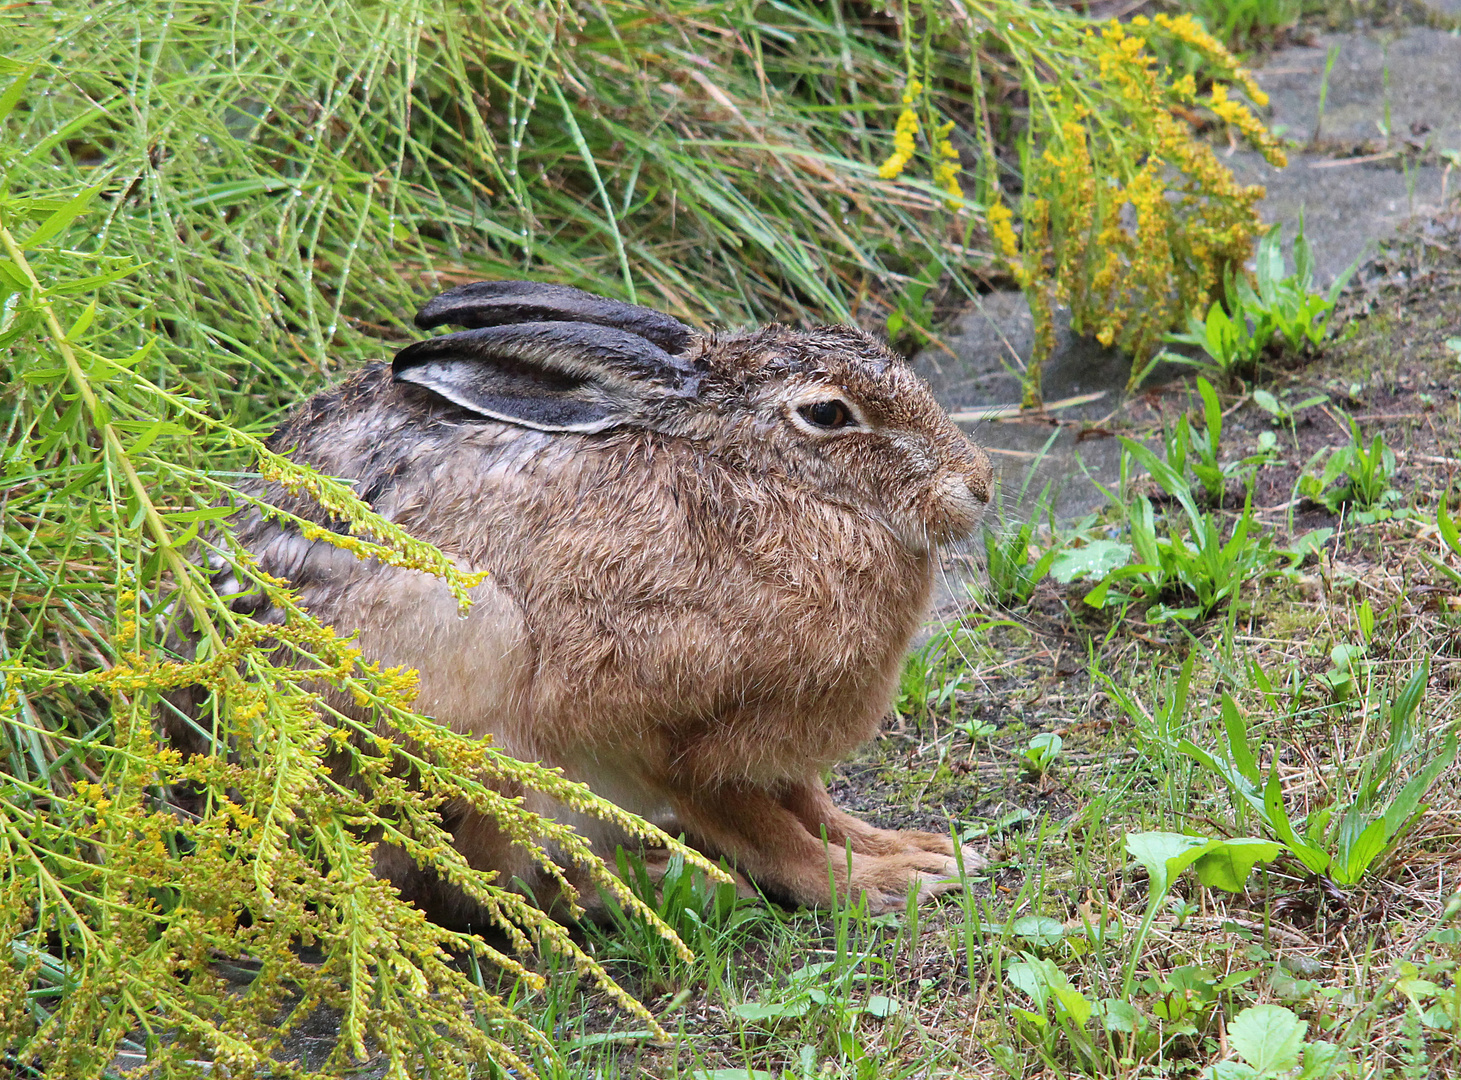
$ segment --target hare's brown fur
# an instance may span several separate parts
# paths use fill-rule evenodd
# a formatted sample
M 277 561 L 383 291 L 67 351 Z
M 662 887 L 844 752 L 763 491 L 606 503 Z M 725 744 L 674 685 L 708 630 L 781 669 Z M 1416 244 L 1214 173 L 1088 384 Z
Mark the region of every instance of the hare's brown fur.
M 953 427 L 903 361 L 858 331 L 840 328 L 798 333 L 776 327 L 725 339 L 697 338 L 690 351 L 704 378 L 693 401 L 649 402 L 642 422 L 592 434 L 539 431 L 481 418 L 373 366 L 307 402 L 273 438 L 275 447 L 329 474 L 348 477 L 381 514 L 440 547 L 464 568 L 489 572 L 464 619 L 440 581 L 418 572 L 367 564 L 255 516 L 240 535 L 266 572 L 293 580 L 306 607 L 344 631 L 358 630 L 360 646 L 370 658 L 420 669 L 419 708 L 462 732 L 489 736 L 510 755 L 555 765 L 628 809 L 668 824 L 706 851 L 727 856 L 768 890 L 800 903 L 828 901 L 828 848 L 839 887 L 866 891 L 877 908 L 899 903 L 911 883 L 928 896 L 952 886 L 953 849 L 947 837 L 874 829 L 833 807 L 818 774 L 872 735 L 891 700 L 908 643 L 926 612 L 939 542 L 968 533 L 991 480 L 988 459 Z M 474 863 L 538 884 L 532 865 L 486 822 L 464 812 L 451 819 L 457 843 Z M 854 405 L 866 430 L 827 438 L 799 430 L 790 409 L 830 385 Z M 431 878 L 386 849 L 380 868 L 449 919 L 470 916 Z M 270 499 L 305 517 L 320 515 L 308 502 L 274 490 Z M 610 855 L 616 839 L 591 820 L 579 823 Z M 565 808 L 527 792 L 535 809 L 563 818 Z

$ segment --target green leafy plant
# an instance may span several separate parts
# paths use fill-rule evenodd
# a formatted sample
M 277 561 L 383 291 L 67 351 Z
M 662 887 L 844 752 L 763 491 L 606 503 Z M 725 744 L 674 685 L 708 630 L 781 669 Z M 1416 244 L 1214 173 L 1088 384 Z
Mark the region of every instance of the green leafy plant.
M 1219 979 L 1203 966 L 1185 965 L 1164 976 L 1151 976 L 1116 996 L 1098 998 L 1079 989 L 1053 959 L 1024 950 L 1005 966 L 1005 982 L 1031 1000 L 1033 1010 L 1014 1005 L 1009 1009 L 1025 1036 L 1053 1060 L 1063 1045 L 1086 1075 L 1100 1076 L 1127 1068 L 1139 1060 L 1163 1072 L 1165 1051 L 1176 1036 L 1200 1034 L 1220 1008 L 1222 997 L 1251 980 L 1256 971 L 1238 971 Z M 1099 1032 L 1091 1031 L 1092 1021 L 1099 1022 Z
M 1184 515 L 1164 518 L 1165 528 L 1159 531 L 1151 500 L 1139 495 L 1129 504 L 1118 504 L 1126 518 L 1131 549 L 1138 561 L 1112 569 L 1085 598 L 1085 603 L 1097 608 L 1139 597 L 1155 605 L 1147 616 L 1154 621 L 1203 618 L 1232 600 L 1244 583 L 1273 572 L 1278 557 L 1267 536 L 1253 535 L 1252 505 L 1247 505 L 1226 540 L 1213 513 L 1200 511 L 1186 477 L 1139 442 L 1123 437 L 1123 477 L 1128 475 L 1131 460 L 1143 465 L 1167 494 L 1177 502 Z M 1164 600 L 1175 595 L 1190 601 L 1179 608 L 1167 605 Z
M 1318 676 L 1319 681 L 1326 687 L 1335 700 L 1343 701 L 1352 698 L 1356 693 L 1369 669 L 1369 662 L 1366 656 L 1367 649 L 1363 644 L 1341 643 L 1334 646 L 1329 653 L 1331 664 L 1330 668 Z
M 1258 451 L 1253 455 L 1224 464 L 1220 460 L 1223 420 L 1221 404 L 1211 383 L 1202 376 L 1197 376 L 1196 383 L 1202 403 L 1203 426 L 1199 427 L 1193 424 L 1184 412 L 1170 431 L 1164 431 L 1165 461 L 1179 474 L 1189 471 L 1205 491 L 1210 502 L 1218 507 L 1223 504 L 1228 480 L 1236 478 L 1250 490 L 1258 467 L 1276 461 L 1276 441 L 1270 432 L 1260 433 Z
M 665 860 L 662 873 L 653 875 L 642 858 L 621 848 L 615 853 L 618 875 L 645 907 L 655 912 L 661 924 L 675 933 L 669 938 L 624 905 L 613 893 L 601 890 L 600 899 L 608 919 L 607 927 L 594 927 L 590 932 L 596 941 L 596 956 L 613 960 L 633 971 L 638 992 L 645 997 L 681 989 L 700 978 L 720 986 L 734 943 L 771 918 L 760 899 L 742 899 L 734 881 L 712 879 L 678 853 L 656 853 Z M 677 941 L 689 947 L 696 956 L 688 962 Z
M 1043 733 L 1032 737 L 1023 752 L 1024 766 L 1027 772 L 1038 778 L 1042 778 L 1048 774 L 1058 760 L 1063 747 L 1063 739 L 1056 733 Z
M 1416 716 L 1429 678 L 1429 662 L 1423 664 L 1393 698 L 1375 710 L 1389 734 L 1385 747 L 1376 754 L 1366 756 L 1356 776 L 1350 769 L 1338 770 L 1330 784 L 1333 797 L 1329 803 L 1295 819 L 1286 804 L 1275 751 L 1266 781 L 1262 776 L 1254 748 L 1250 745 L 1246 720 L 1230 696 L 1222 695 L 1223 743 L 1216 753 L 1183 738 L 1176 748 L 1222 778 L 1238 804 L 1254 813 L 1270 833 L 1311 873 L 1325 876 L 1341 887 L 1356 885 L 1391 851 L 1424 810 L 1423 800 L 1442 773 L 1454 763 L 1457 753 L 1456 734 L 1446 733 L 1437 749 L 1422 741 Z
M 1290 391 L 1283 391 L 1280 397 L 1269 391 L 1261 388 L 1254 388 L 1251 395 L 1254 404 L 1270 415 L 1274 424 L 1287 424 L 1295 445 L 1297 448 L 1296 415 L 1306 409 L 1326 403 L 1330 399 L 1324 394 L 1313 395 L 1296 402 L 1284 400 L 1290 396 Z
M 1042 549 L 1035 542 L 1039 534 L 1041 517 L 1046 518 L 1050 534 L 1056 534 L 1049 498 L 1051 488 L 1047 483 L 1028 519 L 1015 525 L 1002 521 L 1000 528 L 986 527 L 983 531 L 989 597 L 997 604 L 1011 607 L 1026 604 L 1062 550 L 1058 539 Z
M 1387 505 L 1401 500 L 1403 494 L 1389 485 L 1396 468 L 1395 452 L 1385 444 L 1383 434 L 1378 432 L 1366 444 L 1357 422 L 1350 419 L 1351 440 L 1349 445 L 1319 450 L 1306 466 L 1296 483 L 1296 493 L 1334 512 L 1344 505 L 1352 506 L 1354 519 L 1366 524 L 1384 520 L 1403 512 L 1389 509 Z M 1315 466 L 1327 455 L 1322 470 L 1316 473 Z
M 1256 293 L 1243 276 L 1234 278 L 1239 307 L 1263 328 L 1256 331 L 1259 336 L 1266 332 L 1281 337 L 1291 352 L 1299 352 L 1306 348 L 1317 348 L 1328 335 L 1331 317 L 1339 295 L 1358 266 L 1358 260 L 1337 277 L 1325 293 L 1316 292 L 1313 285 L 1315 262 L 1301 223 L 1293 247 L 1295 266 L 1293 274 L 1287 274 L 1279 238 L 1279 226 L 1272 227 L 1259 242 L 1255 256 Z
M 1130 949 L 1122 996 L 1130 998 L 1135 979 L 1135 970 L 1146 938 L 1175 878 L 1191 866 L 1202 885 L 1239 893 L 1257 863 L 1273 861 L 1283 848 L 1281 844 L 1254 837 L 1213 838 L 1169 832 L 1154 831 L 1126 835 L 1125 849 L 1146 869 L 1148 876 L 1148 899 L 1146 909 Z
M 1135 989 L 1149 1000 L 1151 1013 L 1163 1023 L 1163 1032 L 1167 1035 L 1196 1035 L 1208 1026 L 1225 993 L 1232 991 L 1249 982 L 1258 972 L 1252 969 L 1238 971 L 1220 978 L 1207 968 L 1199 965 L 1183 965 L 1164 975 L 1148 977 L 1139 981 Z M 1178 900 L 1169 897 L 1169 907 L 1175 906 Z
M 910 654 L 901 673 L 895 707 L 900 715 L 917 718 L 947 710 L 967 680 L 968 671 L 959 642 L 961 632 L 956 628 L 940 632 Z
M 1272 227 L 1257 244 L 1255 275 L 1256 289 L 1243 274 L 1230 272 L 1224 281 L 1224 301 L 1211 303 L 1205 318 L 1189 317 L 1187 332 L 1166 335 L 1168 341 L 1199 347 L 1208 359 L 1196 360 L 1169 352 L 1161 354 L 1165 360 L 1209 368 L 1226 381 L 1250 375 L 1275 338 L 1295 352 L 1320 346 L 1329 332 L 1330 318 L 1342 290 L 1359 263 L 1355 263 L 1324 292 L 1313 289 L 1314 262 L 1312 250 L 1301 228 L 1294 242 L 1295 271 L 1287 275 L 1279 238 L 1279 226 Z
M 1436 525 L 1441 558 L 1422 553 L 1422 558 L 1454 585 L 1461 588 L 1461 525 L 1450 515 L 1447 503 L 1451 492 L 1447 492 L 1441 499 L 1437 509 Z M 1443 560 L 1447 552 L 1457 561 L 1457 566 L 1453 567 Z
M 832 917 L 833 947 L 821 953 L 827 959 L 805 960 L 790 970 L 780 984 L 763 992 L 759 1001 L 745 1001 L 731 1006 L 730 1013 L 753 1030 L 768 1032 L 786 1029 L 797 1030 L 817 1048 L 852 1068 L 855 1077 L 873 1076 L 877 1059 L 860 1034 L 859 1025 L 864 1018 L 879 1022 L 902 1012 L 905 1002 L 883 991 L 894 973 L 892 961 L 873 950 L 857 947 L 858 941 L 866 941 L 872 923 L 862 898 L 836 897 L 835 890 Z M 910 897 L 906 920 L 916 923 L 918 916 L 916 898 Z
M 1261 40 L 1274 38 L 1282 31 L 1296 25 L 1302 12 L 1301 0 L 1197 0 L 1191 7 L 1195 14 L 1218 36 L 1232 47 L 1241 48 Z
M 1275 1080 L 1280 1077 L 1298 1076 L 1298 1080 L 1314 1080 L 1333 1075 L 1342 1057 L 1342 1050 L 1337 1044 L 1326 1042 L 1309 1042 L 1305 1040 L 1308 1025 L 1286 1007 L 1260 1003 L 1243 1010 L 1228 1027 L 1228 1039 L 1232 1049 L 1242 1060 L 1221 1062 L 1205 1070 L 1203 1074 L 1209 1080 Z
M 1187 332 L 1167 334 L 1166 341 L 1200 347 L 1207 356 L 1206 362 L 1168 351 L 1159 354 L 1159 359 L 1211 369 L 1216 376 L 1227 382 L 1251 371 L 1267 347 L 1272 337 L 1272 329 L 1263 320 L 1250 320 L 1234 290 L 1230 291 L 1228 301 L 1232 314 L 1218 301 L 1213 301 L 1204 319 L 1190 315 Z

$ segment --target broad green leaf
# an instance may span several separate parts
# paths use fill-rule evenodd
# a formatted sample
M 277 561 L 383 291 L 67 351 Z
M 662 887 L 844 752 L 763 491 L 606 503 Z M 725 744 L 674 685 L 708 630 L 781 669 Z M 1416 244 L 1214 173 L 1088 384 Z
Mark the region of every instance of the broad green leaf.
M 1211 1075 L 1214 1080 L 1260 1080 L 1260 1074 L 1247 1065 L 1238 1061 L 1230 1060 L 1219 1062 L 1212 1067 Z
M 1062 977 L 1058 983 L 1052 983 L 1050 988 L 1058 1003 L 1070 1017 L 1076 1027 L 1083 1027 L 1092 1016 L 1092 1007 L 1088 999 Z
M 1221 715 L 1230 759 L 1241 775 L 1256 787 L 1261 781 L 1256 759 L 1248 742 L 1247 726 L 1235 702 L 1228 693 L 1224 691 L 1221 702 Z
M 787 1002 L 765 1004 L 753 1002 L 741 1003 L 731 1007 L 730 1012 L 740 1019 L 753 1022 L 791 1018 L 796 1018 L 806 1015 L 812 1004 L 806 997 L 799 997 Z
M 1010 965 L 1007 970 L 1010 981 L 1044 1008 L 1047 1001 L 1053 998 L 1061 1010 L 1067 1013 L 1076 1026 L 1083 1026 L 1090 1018 L 1092 1011 L 1091 1003 L 1070 982 L 1053 961 L 1035 957 L 1028 953 L 1021 953 L 1025 960 Z
M 1303 1050 L 1303 1067 L 1299 1075 L 1299 1080 L 1318 1080 L 1332 1076 L 1343 1075 L 1336 1068 L 1342 1049 L 1339 1045 L 1327 1042 L 1311 1042 L 1305 1044 Z
M 1057 920 L 1046 916 L 1025 916 L 1015 920 L 1012 926 L 1014 935 L 1039 946 L 1046 947 L 1057 944 L 1064 936 L 1065 930 L 1063 924 Z
M 1077 548 L 1066 548 L 1060 551 L 1050 563 L 1050 575 L 1059 583 L 1066 584 L 1079 579 L 1098 579 L 1129 562 L 1132 550 L 1131 545 L 1112 540 L 1100 539 Z
M 1253 389 L 1251 396 L 1254 403 L 1276 418 L 1281 418 L 1286 411 L 1271 392 L 1261 389 Z
M 1297 1067 L 1308 1024 L 1298 1019 L 1292 1011 L 1281 1006 L 1262 1004 L 1249 1007 L 1239 1014 L 1228 1027 L 1228 1040 L 1233 1049 L 1260 1075 L 1273 1076 L 1283 1074 Z
M 1334 530 L 1330 528 L 1324 528 L 1309 531 L 1296 538 L 1288 548 L 1283 549 L 1281 553 L 1289 556 L 1292 561 L 1292 565 L 1296 566 L 1311 554 L 1318 555 L 1321 551 L 1323 546 L 1333 536 Z
M 1330 868 L 1330 875 L 1336 883 L 1342 886 L 1352 885 L 1360 880 L 1373 861 L 1386 846 L 1385 823 L 1384 818 L 1377 818 L 1369 823 L 1346 849 L 1338 850 Z
M 1167 893 L 1172 880 L 1218 841 L 1196 836 L 1163 831 L 1126 834 L 1125 849 L 1147 870 L 1149 877 L 1149 897 L 1155 899 Z
M 65 333 L 66 341 L 74 343 L 84 334 L 94 320 L 97 309 L 97 301 L 93 298 Z
M 1217 396 L 1211 384 L 1204 378 L 1198 375 L 1197 386 L 1203 403 L 1205 423 L 1209 440 L 1216 441 L 1222 429 L 1222 408 Z
M 1124 566 L 1112 571 L 1094 588 L 1083 597 L 1083 602 L 1098 609 L 1104 606 L 1112 585 L 1122 580 L 1148 573 L 1160 573 L 1160 567 L 1143 563 L 1130 566 Z
M 1042 974 L 1033 961 L 1018 961 L 1006 965 L 1006 979 L 1015 989 L 1019 990 L 1036 1003 L 1038 1009 L 1042 1016 L 1049 998 L 1049 988 Z
M 1274 861 L 1284 846 L 1276 842 L 1255 838 L 1229 838 L 1218 842 L 1218 846 L 1200 855 L 1196 861 L 1195 872 L 1203 885 L 1235 893 L 1241 891 L 1256 864 Z
M 879 1018 L 885 1018 L 892 1015 L 900 1010 L 901 1004 L 897 999 L 883 995 L 871 995 L 862 1011 L 867 1014 Z
M 1128 1002 L 1120 999 L 1110 998 L 1096 1002 L 1095 1011 L 1101 1018 L 1106 1031 L 1116 1031 L 1133 1034 L 1142 1026 L 1142 1018 L 1140 1012 Z

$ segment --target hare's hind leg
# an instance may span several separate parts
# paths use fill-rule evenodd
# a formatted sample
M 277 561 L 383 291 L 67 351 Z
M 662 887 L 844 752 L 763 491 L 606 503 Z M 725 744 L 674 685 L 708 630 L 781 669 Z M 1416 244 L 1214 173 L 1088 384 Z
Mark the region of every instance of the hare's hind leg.
M 891 855 L 904 852 L 925 851 L 951 856 L 955 855 L 954 843 L 949 835 L 919 831 L 881 829 L 862 821 L 837 807 L 819 779 L 813 779 L 790 786 L 780 795 L 779 802 L 799 820 L 806 830 L 815 836 L 825 833 L 829 844 L 839 847 L 850 845 L 855 853 L 874 855 Z M 971 847 L 962 846 L 962 861 L 965 871 L 988 866 L 988 861 Z
M 916 889 L 919 902 L 963 887 L 953 855 L 912 847 L 881 853 L 860 853 L 845 832 L 840 841 L 812 834 L 798 817 L 767 790 L 748 784 L 725 784 L 686 791 L 676 802 L 676 815 L 697 848 L 729 859 L 769 894 L 800 904 L 825 907 L 831 903 L 833 883 L 839 895 L 865 894 L 874 914 L 902 908 L 910 888 Z

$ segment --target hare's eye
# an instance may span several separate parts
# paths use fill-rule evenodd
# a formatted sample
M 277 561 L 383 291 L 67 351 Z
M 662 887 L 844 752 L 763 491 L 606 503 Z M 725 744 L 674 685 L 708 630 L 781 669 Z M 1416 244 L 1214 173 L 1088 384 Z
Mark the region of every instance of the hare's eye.
M 840 400 L 832 399 L 803 406 L 797 409 L 801 416 L 808 422 L 818 427 L 829 429 L 841 428 L 852 422 L 853 417 L 847 405 Z

